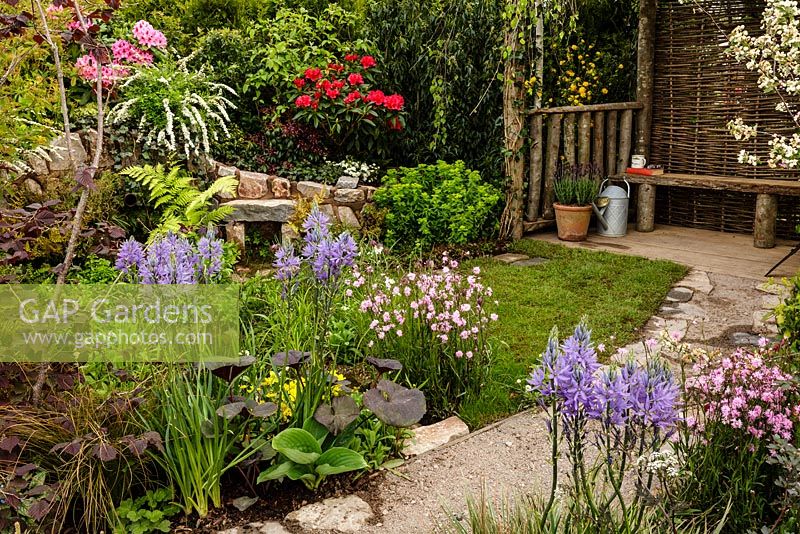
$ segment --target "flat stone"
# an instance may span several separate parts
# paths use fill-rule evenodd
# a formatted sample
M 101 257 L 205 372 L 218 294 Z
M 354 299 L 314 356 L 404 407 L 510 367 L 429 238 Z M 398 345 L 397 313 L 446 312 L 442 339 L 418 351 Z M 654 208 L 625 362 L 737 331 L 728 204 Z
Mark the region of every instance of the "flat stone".
M 523 254 L 511 253 L 507 253 L 494 256 L 495 260 L 508 264 L 512 264 L 521 261 L 529 259 L 529 256 Z
M 688 288 L 705 294 L 709 294 L 713 291 L 714 287 L 709 278 L 707 273 L 696 269 L 692 269 L 685 278 L 676 284 L 678 286 Z
M 264 174 L 246 171 L 240 171 L 238 191 L 238 197 L 246 199 L 259 199 L 269 194 L 269 176 Z
M 778 330 L 777 326 L 774 322 L 774 317 L 769 316 L 770 311 L 761 310 L 753 312 L 753 331 L 760 334 L 777 334 Z
M 366 528 L 368 522 L 374 515 L 372 510 L 368 503 L 354 495 L 343 497 L 326 499 L 320 502 L 310 504 L 288 514 L 285 520 L 297 522 L 303 530 L 313 530 L 347 532 L 359 532 Z
M 338 178 L 336 184 L 336 188 L 353 189 L 357 188 L 359 183 L 359 178 L 350 176 L 342 176 Z
M 28 155 L 28 164 L 31 168 L 34 174 L 41 176 L 46 176 L 49 172 L 47 161 L 41 156 L 35 154 Z
M 233 208 L 233 213 L 227 217 L 227 221 L 264 222 L 287 222 L 294 212 L 295 208 L 295 204 L 293 200 L 277 199 L 266 199 L 262 200 L 234 200 L 225 204 Z
M 659 314 L 665 316 L 669 316 L 670 319 L 681 319 L 693 321 L 694 320 L 702 320 L 707 319 L 707 312 L 699 306 L 688 302 L 668 302 L 659 310 Z
M 363 189 L 365 193 L 365 198 L 367 202 L 372 201 L 374 194 L 377 189 L 377 187 L 369 186 L 362 186 L 361 189 Z
M 730 335 L 730 339 L 732 343 L 738 346 L 758 346 L 761 336 L 755 335 L 745 332 L 736 332 Z
M 469 434 L 469 429 L 465 423 L 456 416 L 452 416 L 439 422 L 429 425 L 420 427 L 413 430 L 413 436 L 404 448 L 403 453 L 406 456 L 412 456 L 419 455 L 432 450 L 445 444 L 455 439 L 465 436 Z
M 300 235 L 298 233 L 291 225 L 287 223 L 283 223 L 281 226 L 281 242 L 284 246 L 288 246 L 295 240 L 299 239 Z
M 656 321 L 648 325 L 648 328 L 645 332 L 646 337 L 651 338 L 659 339 L 661 335 L 665 332 L 676 341 L 680 341 L 685 337 L 689 327 L 689 321 L 681 318 L 670 318 L 663 321 Z
M 693 297 L 694 291 L 691 289 L 683 287 L 674 287 L 668 292 L 667 299 L 673 302 L 686 302 L 690 301 Z
M 363 202 L 365 199 L 365 194 L 363 190 L 357 189 L 337 189 L 334 195 L 334 201 L 341 203 L 354 203 Z
M 346 227 L 361 228 L 361 224 L 354 211 L 349 207 L 345 206 L 341 206 L 337 208 L 340 222 Z
M 274 198 L 279 199 L 287 199 L 291 198 L 291 184 L 289 180 L 284 178 L 274 177 L 271 181 L 271 187 Z
M 338 221 L 338 218 L 333 206 L 329 204 L 323 204 L 319 206 L 320 211 L 331 219 L 331 221 Z
M 253 522 L 243 526 L 239 526 L 224 530 L 219 531 L 215 534 L 290 534 L 290 532 L 278 522 L 274 521 L 266 521 L 264 522 Z
M 297 190 L 300 195 L 307 198 L 314 198 L 325 199 L 331 197 L 331 189 L 328 185 L 307 181 L 302 181 L 297 183 Z
M 765 310 L 773 310 L 785 300 L 779 295 L 771 294 L 767 294 L 762 296 L 761 303 L 761 308 Z
M 35 180 L 31 178 L 28 178 L 23 181 L 23 185 L 27 191 L 34 195 L 39 196 L 43 194 L 43 189 L 41 185 Z
M 238 176 L 239 171 L 236 167 L 223 165 L 219 163 L 216 168 L 216 172 L 218 177 L 232 176 Z
M 543 264 L 549 261 L 547 258 L 535 257 L 531 258 L 522 260 L 512 263 L 513 266 L 526 267 L 535 266 Z
M 65 134 L 51 141 L 50 146 L 51 160 L 49 165 L 50 171 L 66 171 L 72 167 L 70 160 L 70 154 L 67 150 L 67 140 Z M 80 137 L 76 132 L 70 135 L 70 148 L 72 161 L 76 166 L 86 162 L 87 157 L 87 153 L 81 142 Z
M 245 251 L 245 239 L 246 229 L 244 223 L 234 222 L 229 222 L 225 227 L 226 237 L 226 241 L 235 243 L 241 251 Z

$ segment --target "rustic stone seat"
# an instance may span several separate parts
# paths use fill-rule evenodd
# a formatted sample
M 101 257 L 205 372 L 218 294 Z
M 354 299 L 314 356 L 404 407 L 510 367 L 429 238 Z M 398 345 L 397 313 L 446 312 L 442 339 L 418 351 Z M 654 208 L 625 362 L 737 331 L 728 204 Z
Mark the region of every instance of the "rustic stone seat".
M 800 180 L 753 179 L 734 177 L 665 173 L 661 175 L 651 175 L 628 174 L 612 177 L 619 179 L 623 178 L 632 183 L 640 184 L 637 205 L 637 231 L 648 232 L 654 230 L 654 220 L 656 193 L 656 185 L 753 193 L 757 194 L 754 231 L 754 246 L 758 248 L 771 248 L 775 246 L 777 212 L 777 195 L 800 196 Z

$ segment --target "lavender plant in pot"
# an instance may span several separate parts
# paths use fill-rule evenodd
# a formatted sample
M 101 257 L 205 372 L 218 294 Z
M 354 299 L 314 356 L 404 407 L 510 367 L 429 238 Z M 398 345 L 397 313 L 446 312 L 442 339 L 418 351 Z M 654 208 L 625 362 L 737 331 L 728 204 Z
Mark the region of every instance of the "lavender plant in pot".
M 567 241 L 584 241 L 587 236 L 592 213 L 591 203 L 598 195 L 600 179 L 600 170 L 592 164 L 578 165 L 562 165 L 559 168 L 554 179 L 554 190 L 556 201 L 554 205 L 558 235 L 559 239 Z

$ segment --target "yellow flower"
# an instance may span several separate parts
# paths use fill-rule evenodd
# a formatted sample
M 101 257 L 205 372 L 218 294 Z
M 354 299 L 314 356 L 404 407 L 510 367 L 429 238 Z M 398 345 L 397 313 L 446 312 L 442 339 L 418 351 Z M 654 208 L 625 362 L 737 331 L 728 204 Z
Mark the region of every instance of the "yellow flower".
M 571 84 L 569 88 L 571 92 L 572 91 L 576 91 L 577 87 L 575 84 Z
M 618 69 L 624 69 L 624 65 L 623 64 L 619 64 L 618 67 Z
M 570 70 L 567 70 L 566 72 L 567 76 L 572 77 L 575 75 L 574 71 Z
M 572 50 L 576 51 L 578 50 L 578 46 L 576 45 L 572 45 L 571 48 Z
M 579 55 L 577 56 L 578 60 L 583 60 L 583 55 Z
M 563 66 L 566 63 L 565 60 L 562 60 L 558 63 Z
M 581 96 L 585 96 L 586 92 L 586 88 L 582 86 L 582 87 L 579 88 L 578 92 Z
M 584 81 L 586 82 L 583 82 L 583 86 L 586 87 L 588 87 L 590 85 L 588 81 Z
M 604 95 L 608 94 L 608 92 L 609 92 L 607 88 L 602 88 L 601 93 Z

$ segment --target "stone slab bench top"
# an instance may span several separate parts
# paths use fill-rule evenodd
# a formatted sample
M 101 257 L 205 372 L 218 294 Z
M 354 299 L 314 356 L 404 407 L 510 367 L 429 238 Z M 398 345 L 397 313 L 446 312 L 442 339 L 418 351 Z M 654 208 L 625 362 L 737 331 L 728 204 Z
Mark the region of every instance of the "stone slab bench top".
M 294 213 L 295 209 L 295 201 L 290 199 L 240 199 L 227 202 L 223 205 L 233 207 L 233 212 L 225 219 L 229 221 L 258 222 L 279 222 L 283 223 L 287 222 Z

